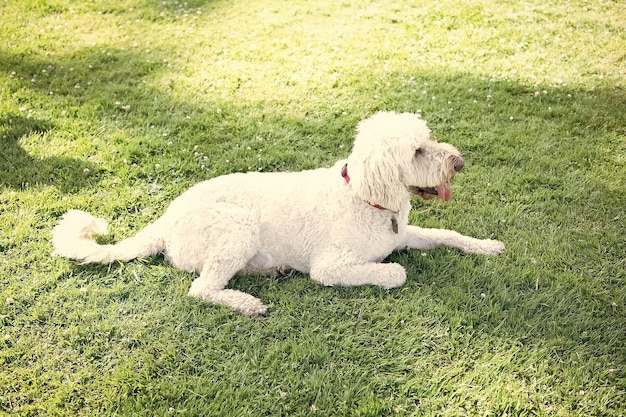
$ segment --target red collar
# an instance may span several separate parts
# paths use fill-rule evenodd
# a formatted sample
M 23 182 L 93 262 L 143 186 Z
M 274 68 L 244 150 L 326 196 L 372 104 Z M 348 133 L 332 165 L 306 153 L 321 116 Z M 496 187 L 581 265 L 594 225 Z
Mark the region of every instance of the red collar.
M 350 178 L 348 174 L 347 167 L 347 163 L 342 167 L 341 172 L 341 176 L 343 177 L 347 185 L 350 181 Z M 368 201 L 365 201 L 366 203 L 375 208 L 381 210 L 386 210 L 393 211 L 378 204 L 373 204 Z

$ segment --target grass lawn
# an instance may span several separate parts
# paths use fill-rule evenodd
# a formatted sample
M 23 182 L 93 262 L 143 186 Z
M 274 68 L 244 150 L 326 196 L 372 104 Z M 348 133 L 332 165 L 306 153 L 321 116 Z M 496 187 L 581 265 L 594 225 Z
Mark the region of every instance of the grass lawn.
M 621 0 L 501 0 L 381 1 L 107 0 L 0 0 L 0 415 L 41 416 L 624 416 L 626 407 L 626 6 Z M 474 237 L 502 239 L 508 248 L 500 257 L 462 256 L 457 250 L 403 251 L 390 257 L 408 268 L 408 284 L 391 292 L 373 287 L 325 288 L 302 276 L 283 279 L 237 276 L 229 285 L 258 296 L 269 305 L 269 315 L 253 319 L 186 297 L 193 275 L 173 269 L 161 258 L 87 267 L 51 255 L 51 230 L 62 213 L 78 207 L 111 221 L 109 242 L 120 240 L 157 218 L 173 198 L 199 181 L 230 172 L 298 170 L 329 165 L 349 154 L 356 122 L 380 109 L 422 113 L 437 138 L 457 146 L 468 163 L 455 182 L 450 203 L 414 201 L 413 224 L 454 229 Z

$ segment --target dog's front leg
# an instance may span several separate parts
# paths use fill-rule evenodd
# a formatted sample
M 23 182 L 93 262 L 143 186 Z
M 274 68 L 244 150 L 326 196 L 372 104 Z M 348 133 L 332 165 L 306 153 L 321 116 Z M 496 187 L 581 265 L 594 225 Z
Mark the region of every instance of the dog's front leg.
M 401 265 L 394 263 L 384 263 L 386 264 L 372 262 L 349 265 L 334 263 L 327 263 L 323 262 L 315 265 L 311 268 L 310 275 L 312 279 L 326 286 L 347 286 L 374 285 L 387 289 L 399 287 L 405 283 L 406 279 L 406 271 Z
M 500 241 L 488 239 L 479 239 L 463 235 L 455 231 L 444 229 L 421 228 L 414 226 L 408 226 L 404 241 L 397 249 L 411 248 L 418 249 L 431 249 L 443 245 L 457 248 L 466 253 L 476 253 L 486 255 L 496 255 L 504 251 L 504 244 Z

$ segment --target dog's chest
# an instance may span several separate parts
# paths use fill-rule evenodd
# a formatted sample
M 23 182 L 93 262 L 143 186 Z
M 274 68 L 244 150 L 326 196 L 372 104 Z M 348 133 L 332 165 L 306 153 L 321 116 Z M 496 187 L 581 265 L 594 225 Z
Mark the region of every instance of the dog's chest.
M 387 256 L 403 241 L 403 237 L 406 231 L 408 216 L 402 214 L 389 211 L 377 213 L 361 226 L 364 233 L 362 238 L 365 242 L 369 242 L 368 246 L 372 248 L 374 253 L 372 255 L 378 258 Z
M 392 236 L 392 239 L 405 232 L 408 221 L 408 213 L 403 210 L 399 212 L 392 211 L 387 209 L 379 209 L 379 212 L 377 213 L 376 220 L 372 220 L 373 223 L 377 224 L 379 233 L 386 234 L 390 233 L 397 236 Z
M 398 222 L 396 217 L 394 216 L 393 215 L 390 221 L 393 233 L 398 234 Z
M 372 232 L 383 236 L 383 237 L 387 238 L 389 234 L 395 235 L 399 235 L 400 229 L 400 224 L 398 218 L 398 214 L 394 213 L 391 213 L 388 218 L 385 218 L 377 222 L 375 229 L 377 230 L 372 230 Z M 395 236 L 389 236 L 394 240 Z

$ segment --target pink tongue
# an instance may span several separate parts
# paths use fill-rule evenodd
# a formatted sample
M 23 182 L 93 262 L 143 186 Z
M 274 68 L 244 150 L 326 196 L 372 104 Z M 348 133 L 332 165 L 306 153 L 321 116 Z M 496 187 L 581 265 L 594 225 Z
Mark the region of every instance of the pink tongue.
M 451 191 L 450 187 L 448 183 L 445 183 L 435 187 L 436 192 L 437 191 L 439 198 L 440 198 L 445 202 L 449 201 L 451 198 Z

